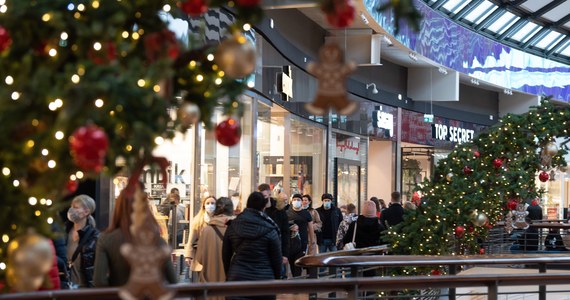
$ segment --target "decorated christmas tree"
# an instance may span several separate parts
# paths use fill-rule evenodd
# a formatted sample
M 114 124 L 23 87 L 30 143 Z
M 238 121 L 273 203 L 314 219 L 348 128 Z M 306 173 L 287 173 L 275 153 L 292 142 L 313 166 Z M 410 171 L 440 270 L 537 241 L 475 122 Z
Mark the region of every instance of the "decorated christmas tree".
M 152 161 L 152 151 L 156 145 L 173 136 L 175 131 L 184 131 L 197 122 L 203 122 L 208 129 L 212 129 L 211 118 L 215 107 L 222 107 L 228 118 L 216 127 L 216 137 L 220 143 L 230 147 L 239 141 L 239 117 L 243 107 L 238 98 L 247 87 L 245 78 L 255 69 L 255 49 L 243 34 L 264 16 L 259 0 L 212 1 L 202 0 L 143 0 L 131 1 L 109 0 L 61 0 L 39 1 L 0 0 L 0 196 L 0 284 L 21 291 L 30 291 L 38 288 L 50 262 L 49 258 L 27 263 L 25 269 L 35 271 L 32 275 L 16 272 L 23 269 L 16 258 L 32 254 L 32 248 L 45 255 L 51 251 L 40 235 L 51 236 L 52 223 L 57 222 L 56 212 L 63 208 L 59 201 L 68 193 L 74 192 L 80 180 L 96 177 L 101 171 L 111 176 L 120 171 L 128 172 L 142 163 Z M 199 17 L 210 8 L 224 9 L 234 16 L 233 24 L 227 28 L 226 37 L 220 44 L 209 44 L 199 40 L 182 43 L 168 27 L 172 17 Z M 354 20 L 354 6 L 350 0 L 325 0 L 318 2 L 330 23 L 337 27 L 347 27 Z M 390 1 L 383 10 L 398 6 L 396 13 L 402 20 L 412 16 L 417 20 L 416 10 L 409 1 Z
M 570 119 L 570 106 L 558 106 L 548 100 L 543 100 L 540 106 L 531 108 L 528 113 L 520 115 L 509 114 L 503 117 L 500 122 L 477 136 L 470 142 L 458 145 L 446 158 L 440 161 L 436 167 L 434 179 L 424 181 L 417 191 L 423 196 L 416 210 L 407 210 L 404 222 L 389 230 L 386 239 L 391 245 L 394 252 L 400 254 L 430 255 L 483 254 L 484 250 L 479 243 L 487 237 L 489 230 L 499 222 L 511 217 L 508 213 L 515 209 L 517 205 L 538 197 L 541 193 L 536 184 L 536 178 L 543 182 L 549 179 L 549 173 L 557 168 L 565 170 L 567 164 L 563 156 L 567 154 L 566 140 L 560 150 L 555 142 L 555 138 L 567 138 Z

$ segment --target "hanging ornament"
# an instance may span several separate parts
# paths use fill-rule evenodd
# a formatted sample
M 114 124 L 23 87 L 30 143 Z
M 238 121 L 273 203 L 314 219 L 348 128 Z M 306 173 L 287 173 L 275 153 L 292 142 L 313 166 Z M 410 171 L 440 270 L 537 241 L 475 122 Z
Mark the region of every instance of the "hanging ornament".
M 559 150 L 557 144 L 554 142 L 548 142 L 544 148 L 544 153 L 550 156 L 556 156 Z
M 480 156 L 480 152 L 478 151 L 474 151 L 473 155 L 474 153 L 474 157 L 479 158 Z
M 230 117 L 229 119 L 225 120 L 218 124 L 215 130 L 216 140 L 221 144 L 228 147 L 236 145 L 239 142 L 241 134 L 241 129 L 238 122 Z
M 434 269 L 431 271 L 431 275 L 433 276 L 437 276 L 442 275 L 442 272 L 438 269 Z
M 512 210 L 511 211 L 516 209 L 518 202 L 516 199 L 511 199 L 507 202 L 507 206 L 508 210 Z
M 454 232 L 455 236 L 458 238 L 462 238 L 464 236 L 465 232 L 465 227 L 463 226 L 456 226 Z
M 200 118 L 200 110 L 198 106 L 194 103 L 189 102 L 185 102 L 178 108 L 177 117 L 184 130 L 190 127 L 198 122 Z
M 209 0 L 186 0 L 188 1 L 179 2 L 179 6 L 183 12 L 193 17 L 197 17 L 202 15 L 203 14 L 208 10 Z
M 531 202 L 531 206 L 538 206 L 539 204 L 539 200 L 537 199 L 533 199 Z
M 330 107 L 335 108 L 338 114 L 345 115 L 352 114 L 357 108 L 357 104 L 349 100 L 345 85 L 346 78 L 356 67 L 355 63 L 349 62 L 345 63 L 342 49 L 337 44 L 325 44 L 319 50 L 319 63 L 309 63 L 307 67 L 309 73 L 317 78 L 318 82 L 318 87 L 315 99 L 304 107 L 313 115 L 323 115 L 328 112 Z
M 70 150 L 75 163 L 82 169 L 86 171 L 92 171 L 99 172 L 103 167 L 107 150 L 109 145 L 108 139 L 106 134 L 102 129 L 95 125 L 89 125 L 78 128 L 73 134 L 70 139 Z
M 478 227 L 482 227 L 483 226 L 488 222 L 488 218 L 486 214 L 484 213 L 476 213 L 476 214 L 472 220 L 474 225 Z
M 69 180 L 66 185 L 66 190 L 71 194 L 75 192 L 77 190 L 78 186 L 79 185 L 77 180 Z
M 52 244 L 50 240 L 34 233 L 30 233 L 13 240 L 8 244 L 8 262 L 6 272 L 7 283 L 13 289 L 19 292 L 29 292 L 37 290 L 43 283 L 47 273 L 51 269 L 53 262 L 54 252 Z
M 7 49 L 11 45 L 12 41 L 10 34 L 7 29 L 1 26 L 0 27 L 0 53 Z
M 254 71 L 256 63 L 256 55 L 254 46 L 247 39 L 244 35 L 238 33 L 231 37 L 221 42 L 215 53 L 215 62 L 228 77 L 235 79 L 245 77 Z
M 97 50 L 90 48 L 87 55 L 90 60 L 94 63 L 98 65 L 105 65 L 110 63 L 115 60 L 116 60 L 117 56 L 117 50 L 114 42 L 105 42 L 100 45 L 101 49 Z
M 504 227 L 506 232 L 510 234 L 513 230 L 513 215 L 512 211 L 510 211 L 506 214 L 505 219 L 505 225 Z
M 479 254 L 483 255 L 484 253 L 485 255 L 485 249 L 484 248 L 480 248 L 479 250 Z
M 538 176 L 540 181 L 543 182 L 545 182 L 549 180 L 550 176 L 547 172 L 543 171 L 541 171 Z
M 520 203 L 517 206 L 516 210 L 512 213 L 515 219 L 512 225 L 513 228 L 518 229 L 526 229 L 530 226 L 529 225 L 526 220 L 526 218 L 529 213 L 526 209 L 524 204 Z
M 469 175 L 473 173 L 473 170 L 468 166 L 464 166 L 463 171 L 463 172 L 465 175 Z
M 337 28 L 344 28 L 351 25 L 353 23 L 355 15 L 355 9 L 352 0 L 334 0 L 330 1 L 325 1 L 322 7 L 323 12 L 326 14 L 327 22 L 331 25 Z
M 503 160 L 499 158 L 495 158 L 492 163 L 493 163 L 494 168 L 500 168 L 502 166 L 503 162 Z
M 446 180 L 449 182 L 451 182 L 453 180 L 454 174 L 452 173 L 448 173 L 446 176 Z

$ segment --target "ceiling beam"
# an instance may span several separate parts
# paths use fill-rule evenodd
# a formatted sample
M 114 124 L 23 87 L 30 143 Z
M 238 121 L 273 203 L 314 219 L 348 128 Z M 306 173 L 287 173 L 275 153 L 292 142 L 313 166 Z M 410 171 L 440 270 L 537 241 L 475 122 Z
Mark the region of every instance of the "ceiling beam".
M 564 38 L 559 42 L 552 48 L 545 53 L 547 54 L 545 55 L 550 56 L 562 47 L 566 42 L 570 40 L 570 36 L 567 36 Z
M 435 10 L 439 10 L 439 8 L 445 4 L 448 0 L 439 0 L 437 1 L 433 3 L 432 2 L 431 8 Z
M 510 37 L 512 33 L 514 33 L 519 30 L 523 27 L 528 23 L 528 20 L 525 18 L 521 18 L 517 21 L 504 32 L 500 35 L 499 34 L 498 39 L 502 41 L 503 40 L 507 37 Z
M 500 6 L 488 16 L 481 22 L 474 27 L 475 31 L 480 31 L 485 28 L 486 28 L 492 23 L 493 23 L 503 15 L 503 14 L 507 12 L 505 11 L 503 6 Z
M 520 47 L 523 49 L 523 50 L 528 48 L 529 46 L 534 44 L 540 39 L 544 38 L 548 32 L 550 28 L 544 27 L 540 30 L 534 35 L 525 43 Z
M 474 0 L 471 2 L 458 12 L 451 18 L 455 21 L 456 21 L 464 17 L 474 10 L 476 7 L 480 5 L 483 1 L 484 0 Z
M 531 14 L 533 16 L 532 17 L 536 18 L 540 17 L 544 14 L 560 5 L 566 1 L 567 0 L 555 0 L 536 11 Z

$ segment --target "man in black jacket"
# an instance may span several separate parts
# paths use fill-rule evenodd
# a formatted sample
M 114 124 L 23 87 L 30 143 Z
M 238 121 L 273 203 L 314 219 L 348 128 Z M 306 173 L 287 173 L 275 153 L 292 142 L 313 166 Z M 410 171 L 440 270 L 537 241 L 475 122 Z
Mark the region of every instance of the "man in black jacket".
M 322 195 L 322 206 L 316 209 L 318 213 L 322 223 L 321 235 L 317 242 L 319 246 L 319 253 L 323 253 L 329 251 L 336 251 L 336 238 L 338 229 L 340 224 L 343 219 L 340 209 L 333 205 L 333 196 L 327 193 Z
M 397 225 L 403 221 L 404 209 L 401 203 L 401 196 L 399 192 L 396 191 L 391 193 L 391 202 L 388 208 L 382 211 L 380 219 L 381 224 L 388 228 Z
M 258 186 L 258 191 L 263 194 L 264 198 L 269 199 L 269 207 L 265 208 L 265 213 L 276 223 L 280 230 L 281 248 L 283 257 L 282 262 L 285 266 L 288 262 L 290 233 L 287 214 L 285 209 L 278 209 L 277 205 L 277 201 L 270 196 L 271 192 L 271 187 L 267 184 L 263 183 Z M 285 268 L 283 267 L 282 278 L 286 278 Z

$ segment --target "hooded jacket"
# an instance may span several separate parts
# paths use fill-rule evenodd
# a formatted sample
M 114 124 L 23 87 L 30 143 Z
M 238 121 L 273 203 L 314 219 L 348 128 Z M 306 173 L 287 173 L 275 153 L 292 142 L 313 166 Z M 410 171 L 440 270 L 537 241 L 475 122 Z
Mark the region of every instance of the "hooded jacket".
M 227 281 L 271 280 L 280 278 L 281 274 L 282 253 L 278 226 L 264 213 L 247 207 L 236 219 L 230 222 L 224 236 L 222 251 L 222 257 Z

